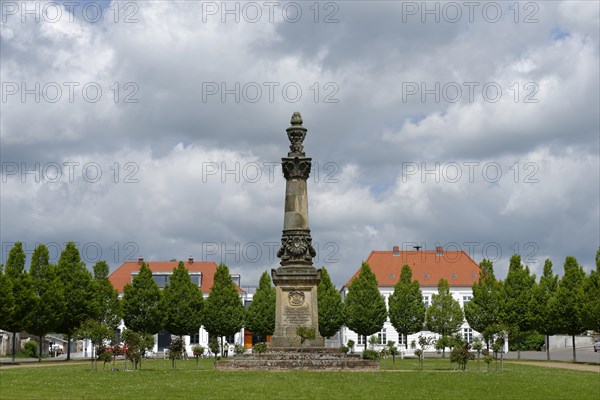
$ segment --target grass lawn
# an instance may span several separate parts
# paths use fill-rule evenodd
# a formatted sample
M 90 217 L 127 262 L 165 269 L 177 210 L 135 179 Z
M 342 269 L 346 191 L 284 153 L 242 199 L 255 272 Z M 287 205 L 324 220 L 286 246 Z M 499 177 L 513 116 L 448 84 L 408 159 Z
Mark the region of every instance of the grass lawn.
M 195 360 L 177 361 L 177 370 L 172 370 L 170 360 L 144 360 L 141 371 L 123 371 L 123 361 L 117 362 L 118 372 L 111 372 L 108 363 L 105 371 L 99 363 L 97 371 L 90 371 L 90 364 L 52 366 L 37 368 L 0 368 L 0 399 L 7 399 L 231 399 L 450 399 L 600 399 L 600 377 L 598 373 L 575 371 L 505 363 L 504 372 L 495 372 L 493 364 L 490 373 L 486 372 L 483 362 L 478 372 L 476 362 L 470 363 L 467 372 L 452 372 L 448 359 L 426 359 L 423 372 L 418 370 L 418 362 L 413 359 L 398 360 L 394 363 L 385 359 L 379 372 L 316 372 L 302 371 L 280 372 L 214 372 L 211 360 L 201 360 L 200 369 L 196 371 Z

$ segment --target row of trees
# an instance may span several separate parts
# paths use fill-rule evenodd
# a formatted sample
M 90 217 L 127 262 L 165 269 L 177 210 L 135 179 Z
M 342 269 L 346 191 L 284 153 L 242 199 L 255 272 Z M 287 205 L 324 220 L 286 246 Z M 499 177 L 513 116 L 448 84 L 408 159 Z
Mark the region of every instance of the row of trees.
M 511 257 L 507 278 L 503 281 L 498 281 L 494 275 L 492 262 L 486 260 L 482 260 L 479 280 L 473 287 L 473 299 L 465 305 L 466 318 L 472 328 L 482 333 L 487 343 L 495 333 L 506 332 L 518 345 L 524 332 L 534 330 L 546 336 L 546 352 L 549 360 L 548 336 L 556 334 L 572 335 L 573 360 L 576 360 L 575 336 L 590 330 L 600 333 L 600 248 L 596 254 L 596 268 L 588 276 L 573 256 L 566 257 L 562 279 L 552 272 L 552 263 L 548 258 L 545 262 L 543 273 L 538 282 L 527 266 L 523 266 L 519 254 Z
M 182 261 L 173 271 L 169 284 L 161 291 L 153 278 L 149 267 L 144 262 L 131 284 L 126 284 L 122 301 L 108 279 L 108 265 L 102 260 L 94 266 L 92 275 L 81 260 L 75 243 L 67 243 L 56 266 L 50 264 L 47 247 L 40 245 L 34 250 L 29 271 L 25 271 L 25 255 L 21 243 L 16 243 L 10 252 L 5 268 L 0 268 L 0 327 L 11 332 L 27 331 L 40 337 L 40 355 L 43 335 L 52 332 L 64 333 L 70 341 L 74 334 L 100 343 L 114 333 L 122 318 L 127 328 L 143 335 L 152 335 L 163 329 L 179 336 L 197 333 L 202 325 L 212 336 L 232 336 L 243 327 L 261 336 L 271 335 L 275 327 L 275 289 L 267 272 L 263 273 L 252 303 L 246 311 L 226 265 L 217 267 L 210 295 L 205 299 L 197 286 L 191 282 L 188 272 Z M 473 329 L 483 333 L 486 343 L 499 332 L 509 332 L 518 342 L 521 332 L 533 329 L 546 335 L 561 333 L 576 335 L 588 329 L 600 332 L 600 248 L 596 256 L 596 269 L 588 277 L 573 257 L 566 258 L 562 280 L 552 273 L 552 263 L 547 259 L 539 284 L 517 254 L 511 258 L 506 281 L 498 281 L 494 275 L 492 262 L 485 260 L 481 261 L 479 281 L 473 285 L 473 298 L 465 306 L 464 314 L 458 302 L 452 296 L 448 282 L 441 278 L 429 308 L 425 307 L 418 281 L 413 279 L 409 265 L 403 265 L 399 280 L 388 300 L 389 312 L 379 290 L 376 278 L 368 264 L 363 263 L 359 274 L 351 283 L 344 303 L 324 267 L 318 292 L 319 332 L 324 337 L 331 337 L 344 325 L 364 337 L 379 333 L 388 317 L 399 334 L 406 336 L 426 329 L 442 336 L 442 342 L 458 332 L 465 318 Z M 13 335 L 13 355 L 16 349 Z M 70 359 L 70 346 L 66 357 Z
M 93 276 L 85 266 L 74 243 L 68 243 L 63 251 L 56 265 L 50 264 L 48 249 L 42 244 L 38 245 L 32 255 L 29 271 L 24 270 L 26 257 L 21 243 L 17 242 L 11 249 L 5 266 L 0 266 L 0 327 L 7 331 L 17 333 L 24 330 L 39 337 L 39 358 L 42 353 L 42 337 L 51 332 L 66 334 L 68 343 L 67 358 L 70 359 L 70 342 L 77 329 L 87 320 L 91 320 L 108 325 L 115 330 L 120 320 L 118 294 L 108 279 L 109 266 L 103 261 L 99 262 L 93 268 Z M 16 333 L 12 339 L 12 353 L 14 358 L 16 351 Z
M 412 279 L 412 273 L 409 265 L 404 265 L 401 271 L 400 278 L 388 300 L 388 311 L 385 306 L 385 301 L 378 289 L 376 278 L 367 264 L 363 263 L 359 276 L 350 285 L 343 312 L 345 325 L 358 334 L 368 336 L 380 332 L 388 315 L 391 323 L 399 334 L 407 336 L 426 329 L 442 336 L 438 342 L 450 344 L 452 336 L 458 333 L 465 319 L 474 330 L 482 333 L 487 347 L 494 336 L 507 335 L 516 341 L 520 359 L 520 341 L 523 333 L 534 330 L 546 335 L 567 334 L 572 336 L 573 348 L 573 359 L 576 360 L 575 336 L 590 330 L 600 333 L 600 248 L 596 255 L 596 269 L 587 275 L 574 257 L 567 257 L 564 264 L 564 272 L 561 280 L 552 271 L 552 262 L 546 259 L 543 275 L 538 282 L 527 266 L 522 265 L 520 255 L 513 255 L 510 260 L 509 270 L 505 281 L 499 281 L 494 275 L 492 262 L 484 259 L 481 263 L 479 281 L 473 285 L 473 298 L 464 305 L 464 314 L 458 301 L 453 298 L 447 281 L 443 278 L 439 281 L 437 294 L 433 295 L 430 307 L 425 308 L 418 281 Z M 549 352 L 547 343 L 547 356 L 549 360 Z
M 350 284 L 344 307 L 345 325 L 359 335 L 368 336 L 375 334 L 380 331 L 389 315 L 390 322 L 399 334 L 405 336 L 419 332 L 425 329 L 440 334 L 443 338 L 449 338 L 459 330 L 464 320 L 464 315 L 459 303 L 452 296 L 448 282 L 444 278 L 438 282 L 438 293 L 432 296 L 431 305 L 426 309 L 418 280 L 412 280 L 412 271 L 408 265 L 404 265 L 401 271 L 399 280 L 388 300 L 389 312 L 386 308 L 385 300 L 378 287 L 376 278 L 368 264 L 363 263 L 359 275 Z M 405 342 L 406 348 L 409 343 Z M 366 340 L 364 344 L 366 350 Z

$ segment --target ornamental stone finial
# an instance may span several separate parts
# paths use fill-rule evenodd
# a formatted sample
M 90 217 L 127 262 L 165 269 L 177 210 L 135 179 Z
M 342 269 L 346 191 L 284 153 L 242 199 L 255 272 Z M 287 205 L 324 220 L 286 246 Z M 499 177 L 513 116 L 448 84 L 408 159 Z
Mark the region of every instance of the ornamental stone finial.
M 302 126 L 303 121 L 300 112 L 294 112 L 291 118 L 291 126 L 286 129 L 288 137 L 291 143 L 290 147 L 290 151 L 288 154 L 289 157 L 298 156 L 305 156 L 303 149 L 303 141 L 306 135 L 307 129 Z
M 303 121 L 300 112 L 296 111 L 297 112 L 294 112 L 291 118 L 291 124 L 294 125 L 302 125 Z

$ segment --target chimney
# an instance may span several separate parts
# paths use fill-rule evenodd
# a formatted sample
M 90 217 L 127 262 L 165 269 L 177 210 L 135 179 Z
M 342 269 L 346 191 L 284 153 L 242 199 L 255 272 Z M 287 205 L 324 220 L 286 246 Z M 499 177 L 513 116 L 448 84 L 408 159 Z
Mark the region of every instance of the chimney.
M 139 256 L 138 259 L 138 265 L 140 265 L 141 266 L 144 261 L 144 258 L 141 256 Z
M 442 256 L 443 254 L 443 247 L 441 246 L 437 246 L 436 249 L 436 253 L 438 256 Z
M 393 255 L 396 256 L 400 255 L 399 246 L 393 246 Z
M 189 265 L 193 264 L 194 260 L 192 256 L 189 256 L 188 260 L 188 264 L 191 264 Z

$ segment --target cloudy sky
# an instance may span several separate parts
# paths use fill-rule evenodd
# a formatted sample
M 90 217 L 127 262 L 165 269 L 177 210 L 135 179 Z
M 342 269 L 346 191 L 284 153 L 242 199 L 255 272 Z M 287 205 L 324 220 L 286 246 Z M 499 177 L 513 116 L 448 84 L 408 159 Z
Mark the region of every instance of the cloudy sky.
M 357 1 L 307 2 L 81 1 L 68 3 L 1 1 L 1 144 L 2 178 L 0 195 L 2 262 L 14 241 L 22 241 L 30 253 L 37 243 L 47 243 L 54 261 L 66 241 L 76 241 L 89 267 L 102 258 L 115 268 L 127 259 L 165 260 L 193 258 L 226 263 L 245 285 L 256 285 L 261 272 L 278 266 L 276 254 L 283 224 L 284 181 L 279 163 L 290 145 L 285 132 L 294 111 L 301 111 L 308 133 L 304 146 L 315 167 L 308 181 L 310 224 L 317 253 L 316 266 L 326 266 L 338 286 L 347 280 L 371 251 L 420 245 L 433 250 L 437 244 L 467 251 L 477 263 L 485 257 L 493 259 L 499 278 L 505 278 L 509 257 L 517 251 L 538 276 L 546 257 L 560 274 L 565 257 L 573 254 L 589 272 L 600 241 L 599 110 L 599 3 L 594 1 L 482 2 L 429 2 Z

